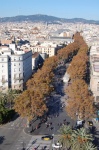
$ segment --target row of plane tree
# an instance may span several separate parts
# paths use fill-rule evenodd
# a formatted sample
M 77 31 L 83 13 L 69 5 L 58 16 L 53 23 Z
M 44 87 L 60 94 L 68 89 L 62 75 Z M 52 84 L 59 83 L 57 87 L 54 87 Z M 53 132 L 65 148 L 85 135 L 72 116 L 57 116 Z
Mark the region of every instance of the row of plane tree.
M 66 111 L 67 111 L 69 116 L 75 119 L 76 115 L 80 116 L 82 118 L 87 118 L 94 114 L 94 99 L 88 90 L 88 86 L 86 82 L 87 65 L 88 59 L 88 55 L 87 57 L 88 51 L 88 47 L 84 41 L 80 33 L 76 33 L 74 36 L 74 42 L 59 50 L 57 54 L 55 56 L 47 58 L 44 63 L 41 69 L 38 69 L 37 71 L 27 83 L 27 88 L 26 90 L 22 92 L 22 94 L 17 97 L 15 103 L 14 107 L 15 111 L 19 113 L 22 117 L 27 117 L 28 120 L 32 120 L 35 117 L 39 116 L 43 116 L 48 110 L 47 103 L 48 99 L 47 98 L 51 93 L 54 89 L 53 85 L 54 75 L 54 70 L 58 65 L 59 63 L 64 61 L 65 63 L 71 60 L 71 64 L 67 71 L 69 74 L 71 83 L 66 90 L 65 90 L 68 95 L 68 106 L 66 107 Z

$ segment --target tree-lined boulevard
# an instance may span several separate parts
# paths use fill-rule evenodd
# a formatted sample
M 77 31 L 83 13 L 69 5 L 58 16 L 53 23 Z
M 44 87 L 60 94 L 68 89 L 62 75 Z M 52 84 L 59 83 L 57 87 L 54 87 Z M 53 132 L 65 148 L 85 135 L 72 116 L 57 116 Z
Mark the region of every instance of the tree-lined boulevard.
M 95 114 L 94 98 L 88 89 L 89 78 L 90 74 L 88 74 L 88 68 L 87 63 L 89 62 L 88 57 L 88 47 L 78 32 L 74 36 L 74 43 L 70 44 L 62 49 L 58 51 L 57 55 L 46 59 L 41 69 L 39 69 L 27 83 L 27 90 L 23 91 L 23 93 L 16 97 L 14 108 L 17 113 L 22 117 L 27 118 L 23 124 L 22 128 L 18 127 L 12 128 L 10 129 L 8 124 L 0 127 L 0 132 L 4 138 L 1 145 L 2 146 L 2 150 L 6 150 L 8 147 L 12 150 L 14 146 L 16 141 L 22 137 L 23 139 L 23 145 L 26 149 L 25 143 L 26 146 L 32 135 L 41 135 L 48 134 L 59 135 L 59 129 L 65 126 L 69 127 L 70 124 L 71 128 L 71 131 L 74 127 L 77 119 L 86 120 L 93 118 Z M 66 71 L 70 75 L 70 79 L 68 84 L 64 84 L 62 79 Z M 87 140 L 88 144 L 92 144 L 92 148 L 93 146 L 92 141 Z M 25 135 L 29 130 L 31 129 L 30 135 Z M 66 65 L 67 63 L 71 63 L 70 64 L 67 69 Z M 14 127 L 14 122 L 9 124 Z M 75 140 L 75 145 L 80 146 Z M 86 150 L 83 144 L 82 150 Z M 6 147 L 6 140 L 9 143 Z M 15 148 L 20 150 L 20 146 Z M 27 120 L 29 126 L 27 129 Z M 67 147 L 72 149 L 76 147 Z M 36 117 L 37 121 L 33 121 Z M 97 150 L 94 147 L 92 150 Z M 64 138 L 62 144 L 64 145 Z M 24 130 L 25 133 L 23 133 L 23 128 Z M 29 139 L 24 139 L 27 137 Z M 90 145 L 90 150 L 92 149 Z M 34 145 L 31 146 L 34 148 Z M 73 135 L 79 136 L 75 134 Z M 86 142 L 82 143 L 86 144 Z M 38 149 L 42 147 L 40 147 L 40 145 Z M 20 123 L 20 118 L 19 121 Z M 25 130 L 24 128 L 25 125 Z M 65 131 L 64 134 L 65 136 Z
M 50 119 L 49 116 L 46 123 L 42 123 L 41 127 L 39 129 L 35 129 L 38 124 L 41 121 L 39 120 L 38 120 L 33 123 L 33 128 L 34 130 L 30 135 L 27 130 L 25 134 L 22 129 L 26 130 L 26 128 L 24 129 L 24 126 L 26 126 L 26 119 L 17 118 L 16 120 L 11 122 L 0 128 L 0 133 L 3 133 L 0 135 L 5 135 L 4 138 L 4 140 L 1 146 L 1 148 L 7 150 L 8 148 L 12 150 L 16 148 L 20 148 L 22 147 L 22 143 L 24 140 L 25 146 L 25 148 L 27 144 L 32 137 L 32 141 L 33 140 L 32 135 L 34 138 L 36 135 L 40 135 L 40 137 L 45 134 L 58 134 L 57 130 L 58 131 L 60 127 L 59 124 L 63 125 L 65 118 L 66 120 L 66 122 L 70 123 L 72 127 L 73 126 L 75 125 L 73 120 L 71 120 L 69 116 L 66 114 L 65 107 L 62 107 L 62 103 L 63 105 L 65 101 L 65 96 L 61 96 L 61 94 L 63 95 L 64 93 L 63 94 L 64 89 L 63 82 L 61 82 L 61 80 L 66 70 L 65 65 L 60 65 L 57 69 L 56 75 L 55 81 L 54 83 L 56 88 L 55 92 L 52 93 L 50 99 L 51 101 L 49 105 L 50 107 L 49 113 Z M 48 123 L 52 122 L 52 125 L 47 128 L 47 121 Z M 62 71 L 62 74 L 60 75 L 57 74 L 58 71 Z M 35 146 L 31 144 L 31 148 Z M 52 130 L 49 128 L 53 127 L 53 129 Z M 14 144 L 18 142 L 20 144 Z M 15 135 L 15 138 L 12 137 Z M 42 143 L 42 140 L 39 142 Z M 8 143 L 9 143 L 9 145 L 5 144 Z M 60 93 L 60 94 L 58 93 L 59 91 Z M 56 81 L 59 80 L 58 82 Z M 50 144 L 51 146 L 51 141 Z M 35 136 L 33 136 L 34 134 Z M 21 141 L 19 142 L 17 141 Z M 18 145 L 16 146 L 14 145 Z M 15 148 L 13 147 L 15 146 Z M 46 143 L 45 144 L 46 146 Z M 41 145 L 42 147 L 42 144 Z

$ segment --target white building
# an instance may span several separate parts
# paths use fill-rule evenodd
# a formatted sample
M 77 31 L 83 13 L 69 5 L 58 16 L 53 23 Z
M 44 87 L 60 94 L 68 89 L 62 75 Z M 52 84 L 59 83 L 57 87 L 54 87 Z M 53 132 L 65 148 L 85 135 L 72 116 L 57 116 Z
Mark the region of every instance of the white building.
M 39 64 L 39 60 L 40 54 L 37 52 L 35 52 L 32 56 L 32 70 L 34 69 L 38 69 L 37 68 Z
M 38 45 L 36 46 L 31 48 L 33 53 L 35 52 L 44 53 L 45 53 L 50 57 L 55 55 L 58 49 L 57 45 L 55 48 L 55 46 L 47 45 L 43 46 L 45 45 Z
M 90 88 L 93 93 L 94 98 L 95 96 L 95 101 L 98 102 L 99 102 L 99 46 L 92 46 L 90 50 L 90 67 L 91 65 L 90 70 Z
M 22 51 L 14 50 L 16 51 L 11 50 L 9 47 L 5 47 L 5 50 L 2 46 L 0 49 L 0 89 L 1 91 L 5 91 L 9 88 L 23 90 L 25 87 L 26 81 L 31 77 L 32 73 L 32 51 L 30 51 L 26 53 L 25 53 Z

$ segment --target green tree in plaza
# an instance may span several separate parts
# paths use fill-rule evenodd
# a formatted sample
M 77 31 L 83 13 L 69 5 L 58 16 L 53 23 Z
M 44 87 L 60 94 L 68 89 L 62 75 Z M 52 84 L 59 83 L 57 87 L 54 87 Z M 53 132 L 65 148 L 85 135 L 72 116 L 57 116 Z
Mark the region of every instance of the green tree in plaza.
M 97 148 L 93 143 L 88 141 L 89 142 L 84 143 L 82 149 L 80 150 L 97 150 Z
M 8 104 L 9 102 L 10 108 L 11 110 L 13 105 L 13 104 L 16 97 L 17 96 L 16 91 L 15 91 L 11 89 L 9 89 L 6 94 L 6 100 Z
M 5 108 L 4 104 L 0 104 L 0 124 L 2 124 L 5 120 L 7 117 L 8 113 L 8 109 L 6 108 Z
M 63 148 L 67 148 L 67 149 L 71 147 L 72 143 L 72 130 L 70 126 L 69 125 L 67 126 L 65 125 L 61 127 L 59 131 L 59 135 L 60 133 L 59 137 L 59 141 L 62 143 L 63 147 Z
M 83 128 L 76 130 L 72 130 L 70 126 L 68 125 L 64 125 L 60 128 L 59 133 L 59 141 L 62 143 L 63 147 L 61 148 L 68 150 L 66 149 L 75 150 L 96 150 L 96 148 L 93 144 L 92 141 L 93 143 L 93 139 L 92 134 L 88 133 L 87 133 L 85 128 Z
M 93 140 L 93 138 L 91 134 L 87 133 L 85 128 L 79 128 L 81 129 L 73 130 L 72 137 L 73 145 L 71 146 L 73 150 L 75 150 L 75 148 L 79 150 L 79 149 L 83 148 L 86 143 L 88 142 L 92 142 Z
M 1 91 L 0 93 L 0 104 L 5 103 L 5 100 L 4 95 Z

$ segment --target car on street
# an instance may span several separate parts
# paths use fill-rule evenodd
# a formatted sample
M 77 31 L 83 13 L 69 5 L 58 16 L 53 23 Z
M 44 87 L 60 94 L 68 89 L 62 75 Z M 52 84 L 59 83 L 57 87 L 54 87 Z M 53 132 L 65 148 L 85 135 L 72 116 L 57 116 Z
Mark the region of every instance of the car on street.
M 93 122 L 92 121 L 88 121 L 88 125 L 91 126 L 93 126 Z
M 77 119 L 76 124 L 73 129 L 74 130 L 80 129 L 80 128 L 84 127 L 84 121 L 82 120 L 78 120 Z
M 75 125 L 73 129 L 74 130 L 75 130 L 79 129 L 83 127 L 82 125 Z
M 41 139 L 46 141 L 54 139 L 53 138 L 53 136 L 51 135 L 44 135 L 46 136 L 42 136 Z

